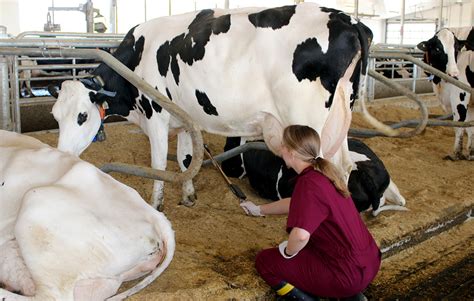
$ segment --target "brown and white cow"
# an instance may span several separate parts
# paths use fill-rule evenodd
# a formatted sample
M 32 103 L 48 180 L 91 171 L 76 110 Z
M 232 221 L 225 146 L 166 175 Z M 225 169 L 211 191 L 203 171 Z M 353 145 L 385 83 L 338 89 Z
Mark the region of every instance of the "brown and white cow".
M 31 137 L 0 130 L 0 288 L 0 301 L 45 301 L 49 300 L 64 301 L 101 301 L 113 296 L 111 300 L 120 300 L 142 289 L 162 273 L 171 262 L 175 248 L 174 233 L 167 218 L 147 204 L 135 190 L 117 181 L 94 166 L 81 160 L 76 156 L 55 149 Z M 145 275 L 144 279 L 131 289 L 113 297 L 122 283 Z
M 155 19 L 132 28 L 114 54 L 124 64 L 187 112 L 204 131 L 225 136 L 262 137 L 273 152 L 279 154 L 282 129 L 290 124 L 301 124 L 311 126 L 322 136 L 322 153 L 348 174 L 352 165 L 348 153 L 346 138 L 351 119 L 350 106 L 356 97 L 361 73 L 365 74 L 369 46 L 372 36 L 371 30 L 361 23 L 340 11 L 318 6 L 312 2 L 275 8 L 245 8 L 229 10 L 209 9 L 191 13 Z M 60 128 L 59 148 L 79 155 L 92 141 L 101 123 L 99 109 L 105 108 L 105 116 L 120 115 L 139 125 L 150 138 L 152 168 L 166 169 L 168 145 L 168 130 L 182 127 L 180 122 L 106 65 L 102 63 L 93 74 L 101 77 L 104 84 L 83 84 L 79 82 L 67 82 L 63 84 L 53 111 Z M 183 131 L 178 136 L 178 162 L 183 171 L 191 162 L 192 146 L 189 134 Z M 183 183 L 183 204 L 194 203 L 195 193 L 191 180 Z M 153 207 L 159 207 L 163 201 L 163 182 L 155 181 L 153 192 Z

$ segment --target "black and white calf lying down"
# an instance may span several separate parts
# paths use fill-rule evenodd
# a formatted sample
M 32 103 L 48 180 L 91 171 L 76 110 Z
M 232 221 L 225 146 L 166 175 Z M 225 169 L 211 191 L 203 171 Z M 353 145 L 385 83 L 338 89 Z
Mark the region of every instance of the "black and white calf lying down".
M 372 213 L 375 217 L 381 212 L 387 210 L 406 210 L 404 197 L 400 193 L 398 188 L 391 179 L 383 163 L 369 147 L 359 140 L 353 139 L 348 139 L 349 151 L 353 166 L 347 183 L 356 207 L 360 213 L 372 207 Z M 242 154 L 222 162 L 222 168 L 228 176 L 241 178 L 246 175 L 251 185 L 261 197 L 275 201 L 283 198 L 290 197 L 293 191 L 296 172 L 292 169 L 287 168 L 283 160 L 266 150 L 249 150 Z M 245 143 L 240 137 L 227 138 L 224 150 L 226 151 Z M 386 198 L 397 205 L 385 205 Z
M 175 248 L 174 233 L 167 218 L 147 204 L 135 190 L 115 180 L 92 165 L 78 158 L 44 144 L 34 138 L 0 130 L 0 288 L 0 301 L 40 301 L 49 300 L 66 301 L 121 300 L 142 289 L 162 273 L 171 262 Z M 135 279 L 147 274 L 145 278 L 129 290 L 113 297 L 122 282 Z

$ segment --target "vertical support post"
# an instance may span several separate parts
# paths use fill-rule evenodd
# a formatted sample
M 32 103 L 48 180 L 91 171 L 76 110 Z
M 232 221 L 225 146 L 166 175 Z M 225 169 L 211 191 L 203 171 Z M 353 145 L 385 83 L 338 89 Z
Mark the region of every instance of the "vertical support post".
M 144 20 L 146 23 L 147 19 L 147 0 L 143 0 L 144 2 Z
M 416 93 L 416 87 L 418 75 L 418 66 L 414 64 L 413 63 L 412 78 L 413 76 L 412 89 L 413 93 Z
M 90 0 L 88 0 L 86 4 L 85 3 L 86 8 L 85 11 L 87 27 L 87 32 L 89 33 L 93 33 L 94 31 L 94 18 L 93 14 L 94 14 L 92 1 Z
M 441 29 L 443 25 L 443 20 L 442 22 L 443 14 L 443 0 L 440 0 L 440 5 L 439 14 L 438 18 L 437 31 Z M 471 5 L 472 7 L 472 4 Z
M 9 94 L 8 69 L 8 64 L 6 56 L 0 56 L 0 129 L 7 130 L 11 130 L 12 128 L 11 111 Z
M 471 14 L 470 12 L 471 18 L 470 18 L 471 20 L 471 26 L 473 26 L 474 28 L 474 4 L 472 1 L 471 4 Z
M 172 13 L 172 0 L 169 0 L 168 3 L 169 8 L 168 6 L 168 13 L 170 17 Z
M 370 76 L 367 74 L 365 78 L 366 82 L 366 88 L 365 88 L 367 92 L 365 95 L 366 95 L 366 99 L 368 102 L 372 102 L 374 100 L 375 88 L 375 79 Z M 368 66 L 368 70 L 375 70 L 375 58 L 369 58 Z
M 402 0 L 401 3 L 401 11 L 400 28 L 400 45 L 404 44 L 403 43 L 404 36 L 404 32 L 405 14 L 405 0 Z
M 110 11 L 110 32 L 113 33 L 117 33 L 117 0 L 111 0 Z
M 229 1 L 231 0 L 225 0 L 224 4 L 224 8 L 226 9 L 229 9 Z
M 355 9 L 354 13 L 355 19 L 358 19 L 359 5 L 359 0 L 355 0 L 354 11 Z
M 18 70 L 19 62 L 18 56 L 13 56 L 13 73 L 10 79 L 11 88 L 13 93 L 12 97 L 13 121 L 13 130 L 17 132 L 17 133 L 21 133 L 21 126 L 20 103 L 20 95 L 19 78 L 19 74 Z

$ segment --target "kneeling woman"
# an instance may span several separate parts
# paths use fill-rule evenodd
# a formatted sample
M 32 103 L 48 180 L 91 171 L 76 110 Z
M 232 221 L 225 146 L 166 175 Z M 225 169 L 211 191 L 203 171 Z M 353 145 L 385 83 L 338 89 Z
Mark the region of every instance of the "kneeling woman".
M 292 197 L 268 204 L 257 206 L 250 201 L 240 204 L 246 213 L 255 216 L 278 214 L 288 214 L 287 224 L 288 240 L 280 244 L 278 248 L 267 249 L 260 252 L 256 259 L 256 269 L 264 280 L 281 295 L 293 300 L 311 298 L 306 293 L 316 296 L 335 298 L 349 298 L 359 296 L 375 277 L 380 267 L 381 259 L 379 248 L 363 222 L 350 197 L 350 193 L 341 175 L 333 164 L 319 156 L 320 140 L 316 130 L 306 126 L 295 125 L 285 128 L 283 136 L 282 155 L 287 166 L 293 168 L 298 174 L 294 191 Z

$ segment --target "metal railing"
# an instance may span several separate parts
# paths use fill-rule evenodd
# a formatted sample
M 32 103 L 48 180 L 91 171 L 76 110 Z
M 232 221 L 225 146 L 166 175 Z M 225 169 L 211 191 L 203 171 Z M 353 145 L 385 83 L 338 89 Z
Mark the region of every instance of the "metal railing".
M 181 182 L 192 179 L 198 172 L 201 166 L 203 159 L 203 141 L 201 133 L 188 114 L 151 86 L 107 52 L 99 50 L 81 49 L 44 49 L 0 47 L 0 55 L 9 55 L 18 56 L 22 55 L 35 56 L 45 55 L 49 57 L 59 57 L 72 58 L 76 57 L 83 58 L 92 58 L 105 63 L 120 75 L 127 80 L 151 99 L 156 102 L 171 114 L 179 119 L 183 123 L 184 127 L 190 134 L 193 146 L 193 159 L 189 167 L 186 171 L 180 173 L 158 170 L 147 167 L 143 167 L 122 163 L 115 163 L 105 164 L 101 169 L 105 172 L 117 172 L 142 177 L 171 182 Z
M 373 78 L 384 83 L 386 85 L 403 93 L 402 94 L 415 101 L 420 107 L 422 118 L 418 120 L 402 121 L 396 124 L 389 125 L 391 128 L 396 129 L 403 127 L 411 127 L 416 126 L 415 130 L 406 133 L 402 133 L 397 137 L 410 137 L 422 131 L 427 125 L 434 126 L 466 127 L 470 127 L 474 126 L 474 121 L 466 122 L 458 122 L 445 120 L 441 121 L 436 119 L 428 119 L 428 116 L 426 107 L 418 98 L 416 94 L 392 80 L 385 77 L 369 68 L 368 75 Z M 468 85 L 448 75 L 412 56 L 404 53 L 382 53 L 372 52 L 370 57 L 375 58 L 389 59 L 393 58 L 408 61 L 421 68 L 441 78 L 447 82 L 469 93 L 474 93 L 474 90 Z M 349 130 L 349 136 L 360 137 L 365 137 L 384 136 L 386 135 L 374 130 L 362 129 L 352 129 Z
M 0 102 L 2 115 L 0 116 L 3 129 L 12 129 L 17 132 L 21 132 L 21 122 L 20 107 L 23 105 L 40 104 L 51 104 L 55 102 L 54 98 L 49 96 L 33 97 L 26 97 L 34 93 L 30 88 L 32 82 L 45 81 L 55 81 L 72 80 L 87 77 L 87 73 L 81 76 L 77 70 L 84 69 L 92 69 L 98 66 L 98 63 L 92 64 L 82 64 L 77 62 L 77 58 L 71 57 L 71 63 L 67 64 L 58 64 L 54 62 L 63 57 L 61 54 L 64 50 L 77 48 L 86 49 L 91 49 L 102 48 L 113 49 L 117 48 L 124 36 L 120 34 L 95 34 L 64 32 L 58 33 L 32 31 L 19 34 L 16 38 L 10 39 L 0 39 L 0 47 L 31 48 L 37 48 L 40 52 L 34 57 L 29 57 L 21 58 L 26 54 L 20 53 L 15 56 L 11 56 L 10 62 L 4 61 L 0 61 L 0 70 L 3 70 L 4 65 L 10 66 L 8 76 L 0 72 L 0 81 L 2 86 L 7 85 L 10 80 L 11 95 L 7 95 L 2 88 L 1 98 Z M 67 74 L 45 75 L 49 70 L 68 70 Z M 58 57 L 50 57 L 49 53 L 49 49 L 57 49 L 60 54 Z M 27 85 L 25 95 L 22 95 L 21 90 L 23 85 Z M 33 74 L 39 71 L 45 71 L 41 76 Z M 47 64 L 38 64 L 38 61 L 47 62 Z M 28 64 L 21 64 L 26 62 L 27 60 Z M 8 115 L 4 112 L 10 112 Z
M 377 44 L 370 47 L 369 64 L 370 68 L 385 75 L 390 74 L 387 77 L 406 86 L 411 86 L 411 91 L 416 93 L 418 82 L 428 82 L 429 77 L 424 75 L 418 66 L 413 64 L 409 61 L 393 57 L 391 54 L 398 54 L 400 53 L 407 54 L 415 58 L 423 58 L 423 52 L 417 49 L 415 45 L 403 45 L 381 44 Z M 375 100 L 375 80 L 369 78 L 367 89 L 367 93 L 369 101 Z M 387 54 L 386 58 L 375 57 L 371 54 L 382 54 L 380 53 Z

